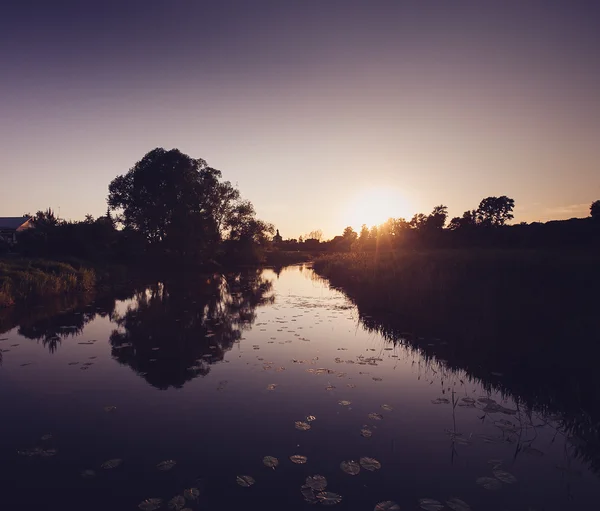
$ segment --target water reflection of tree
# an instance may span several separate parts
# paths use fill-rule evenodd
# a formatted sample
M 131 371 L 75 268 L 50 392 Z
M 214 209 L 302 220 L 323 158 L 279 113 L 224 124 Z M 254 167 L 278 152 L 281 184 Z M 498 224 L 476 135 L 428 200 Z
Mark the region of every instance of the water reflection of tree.
M 193 279 L 185 278 L 170 279 L 157 283 L 135 297 L 135 304 L 122 315 L 115 315 L 114 321 L 119 327 L 109 336 L 114 358 L 121 363 L 128 365 L 156 388 L 181 387 L 189 380 L 209 372 L 211 364 L 223 360 L 225 354 L 242 335 L 242 331 L 248 328 L 255 319 L 256 308 L 273 300 L 268 294 L 272 284 L 261 276 L 260 270 L 249 270 L 244 272 Z
M 19 334 L 26 338 L 39 341 L 52 353 L 56 351 L 62 340 L 70 337 L 74 338 L 81 335 L 86 325 L 92 321 L 98 316 L 112 318 L 118 296 L 112 295 L 95 297 L 95 302 L 91 296 L 73 298 L 67 301 L 59 301 L 45 304 L 39 311 L 32 311 L 28 314 L 23 314 L 19 319 Z

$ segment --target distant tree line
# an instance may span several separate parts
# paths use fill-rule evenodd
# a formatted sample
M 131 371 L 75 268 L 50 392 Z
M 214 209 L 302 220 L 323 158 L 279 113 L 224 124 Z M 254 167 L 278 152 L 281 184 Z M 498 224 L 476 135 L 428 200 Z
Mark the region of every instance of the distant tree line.
M 304 250 L 318 252 L 328 251 L 335 252 L 382 250 L 404 247 L 411 248 L 428 247 L 445 248 L 485 246 L 491 247 L 514 248 L 600 245 L 600 200 L 593 203 L 590 207 L 590 217 L 558 221 L 523 223 L 508 225 L 514 217 L 515 200 L 506 196 L 484 198 L 476 209 L 465 211 L 462 216 L 449 219 L 448 208 L 444 205 L 435 206 L 430 214 L 417 213 L 409 220 L 402 218 L 390 218 L 381 225 L 368 227 L 364 224 L 358 233 L 350 226 L 346 227 L 342 234 L 322 243 L 314 239 L 304 240 L 288 240 L 278 244 L 283 250 Z
M 116 177 L 109 185 L 107 215 L 95 219 L 88 214 L 83 221 L 68 222 L 58 218 L 52 210 L 38 211 L 33 217 L 34 228 L 19 233 L 16 249 L 24 255 L 42 257 L 72 257 L 95 261 L 121 261 L 162 260 L 204 263 L 210 261 L 233 263 L 258 262 L 273 233 L 273 227 L 257 218 L 254 208 L 229 181 L 224 181 L 220 171 L 209 166 L 204 160 L 192 158 L 176 149 L 168 150 L 157 148 L 148 153 L 126 173 Z

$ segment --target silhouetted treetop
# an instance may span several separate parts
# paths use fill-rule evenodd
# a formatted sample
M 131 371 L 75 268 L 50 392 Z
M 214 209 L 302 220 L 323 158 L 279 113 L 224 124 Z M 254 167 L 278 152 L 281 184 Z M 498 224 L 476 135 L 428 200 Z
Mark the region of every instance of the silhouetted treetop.
M 592 218 L 596 220 L 600 220 L 600 200 L 596 200 L 591 204 L 590 209 L 590 214 Z
M 501 196 L 499 197 L 487 197 L 481 201 L 477 210 L 477 222 L 487 226 L 501 226 L 515 217 L 512 213 L 516 201 L 506 196 Z

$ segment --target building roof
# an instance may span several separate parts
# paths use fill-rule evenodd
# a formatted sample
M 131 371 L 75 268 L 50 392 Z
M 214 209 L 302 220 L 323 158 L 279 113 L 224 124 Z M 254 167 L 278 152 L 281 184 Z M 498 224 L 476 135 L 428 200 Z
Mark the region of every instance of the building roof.
M 16 230 L 24 224 L 31 218 L 27 217 L 0 217 L 0 229 Z

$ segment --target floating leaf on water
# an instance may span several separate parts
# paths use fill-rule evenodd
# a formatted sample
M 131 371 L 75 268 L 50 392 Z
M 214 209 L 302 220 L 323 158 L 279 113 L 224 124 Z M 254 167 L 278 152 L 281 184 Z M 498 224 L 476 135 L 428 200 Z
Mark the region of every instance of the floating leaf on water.
M 197 500 L 200 494 L 200 490 L 198 488 L 192 487 L 193 488 L 185 489 L 183 493 L 184 497 L 188 500 Z
M 502 483 L 498 479 L 489 477 L 480 477 L 476 479 L 476 483 L 484 488 L 488 490 L 498 490 L 502 487 Z
M 166 471 L 170 470 L 176 465 L 176 461 L 174 460 L 166 460 L 159 462 L 156 466 L 157 469 L 161 471 Z
M 301 492 L 303 496 L 305 501 L 311 504 L 315 504 L 318 502 L 316 498 L 314 490 L 308 486 L 304 485 L 301 488 Z
M 311 415 L 306 417 L 306 422 L 311 422 L 316 420 L 316 417 Z
M 102 462 L 101 468 L 106 469 L 113 469 L 117 467 L 122 464 L 122 459 L 110 459 L 103 463 Z
M 105 406 L 104 409 L 105 412 L 112 412 L 116 410 L 117 408 L 117 407 L 113 405 L 108 405 L 110 406 Z
M 490 404 L 496 404 L 496 402 L 495 400 L 488 397 L 479 397 L 477 401 L 481 402 L 479 403 Z
M 365 437 L 366 438 L 370 438 L 372 435 L 372 430 L 371 430 L 368 428 L 362 428 L 360 432 L 361 436 Z
M 373 412 L 368 414 L 368 417 L 373 420 L 381 420 L 383 419 L 383 415 L 375 412 Z
M 454 511 L 471 511 L 470 507 L 467 503 L 460 499 L 456 498 L 452 498 L 446 501 L 446 505 Z
M 544 452 L 536 448 L 530 446 L 526 446 L 522 448 L 523 452 L 529 455 L 539 457 L 544 456 Z
M 334 390 L 336 387 L 330 384 L 330 385 L 327 386 L 326 389 L 328 391 Z
M 475 399 L 467 397 L 463 398 L 460 400 L 468 404 L 474 404 L 476 403 Z
M 419 504 L 421 508 L 427 511 L 440 511 L 445 506 L 436 500 L 428 498 L 422 498 L 420 499 L 419 500 Z
M 356 388 L 356 385 L 354 384 L 347 384 L 346 386 L 350 388 Z
M 291 461 L 296 464 L 303 464 L 307 463 L 307 457 L 302 455 L 293 455 L 289 457 Z
M 237 476 L 236 480 L 237 484 L 243 487 L 249 487 L 255 484 L 255 480 L 251 476 L 245 475 L 241 475 L 243 476 Z
M 314 490 L 320 491 L 325 489 L 327 485 L 327 481 L 325 477 L 320 475 L 313 475 L 315 476 L 310 476 L 306 478 L 306 485 Z
M 270 384 L 267 386 L 267 390 L 271 391 L 275 389 L 278 385 L 279 384 Z
M 493 472 L 494 476 L 501 481 L 507 484 L 512 484 L 517 482 L 517 481 L 516 477 L 512 474 L 501 469 L 497 468 L 493 470 Z
M 341 462 L 340 467 L 344 472 L 350 475 L 357 475 L 360 471 L 360 464 L 355 461 L 351 460 L 349 461 L 345 461 Z
M 400 511 L 400 508 L 398 504 L 392 501 L 384 501 L 379 503 L 375 506 L 374 511 Z
M 436 399 L 431 401 L 432 404 L 448 404 L 451 402 L 446 398 L 438 398 Z
M 162 499 L 158 498 L 150 498 L 141 502 L 138 506 L 142 511 L 154 511 L 158 509 L 162 506 Z
M 347 406 L 351 405 L 351 401 L 345 400 L 342 400 L 338 401 L 338 404 L 342 406 Z
M 67 364 L 71 366 L 75 365 L 77 365 L 80 363 L 78 362 L 70 362 Z
M 50 449 L 42 450 L 41 449 L 40 456 L 43 457 L 50 457 L 55 456 L 58 452 L 59 451 L 55 448 L 48 448 Z
M 381 381 L 384 379 L 380 377 L 373 377 L 371 378 L 375 381 Z
M 186 505 L 186 501 L 184 497 L 180 495 L 178 495 L 174 497 L 168 502 L 168 508 L 174 510 L 178 511 L 182 509 Z
M 41 438 L 42 441 L 46 441 L 51 439 L 52 437 L 52 435 L 50 434 L 44 434 Z
M 96 476 L 96 475 L 95 471 L 90 469 L 85 469 L 87 470 L 83 470 L 81 474 L 81 477 L 86 478 L 92 478 Z
M 296 421 L 295 424 L 295 428 L 299 430 L 304 431 L 311 429 L 311 427 L 308 423 L 300 421 Z
M 342 497 L 338 494 L 331 492 L 321 492 L 317 493 L 316 497 L 319 503 L 323 505 L 329 506 L 338 504 L 342 501 Z
M 263 459 L 263 464 L 268 467 L 274 469 L 279 464 L 279 460 L 277 458 L 270 456 L 265 456 Z
M 361 457 L 359 461 L 360 461 L 360 465 L 366 470 L 370 471 L 374 471 L 380 469 L 381 467 L 381 463 L 377 460 L 373 458 L 367 457 Z
M 393 407 L 387 404 L 382 404 L 381 407 L 383 410 L 388 411 L 392 411 L 393 409 Z

